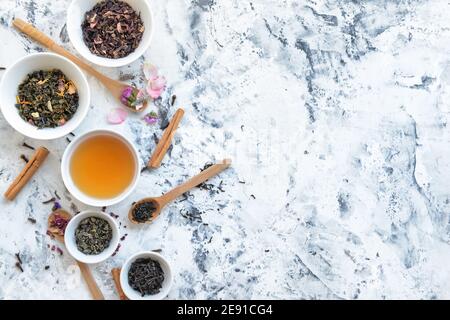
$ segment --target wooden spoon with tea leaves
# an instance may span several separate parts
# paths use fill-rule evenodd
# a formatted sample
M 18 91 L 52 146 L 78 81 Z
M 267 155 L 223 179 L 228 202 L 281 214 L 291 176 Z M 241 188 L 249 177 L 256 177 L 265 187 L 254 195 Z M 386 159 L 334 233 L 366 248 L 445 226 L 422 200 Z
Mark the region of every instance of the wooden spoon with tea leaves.
M 136 96 L 139 91 L 138 89 L 129 85 L 116 80 L 114 80 L 102 74 L 83 61 L 60 46 L 56 44 L 53 40 L 30 24 L 18 18 L 17 18 L 12 21 L 13 26 L 50 50 L 63 56 L 70 60 L 90 74 L 98 79 L 112 94 L 115 97 L 129 110 L 133 112 L 143 112 L 147 105 L 146 101 L 140 105 L 134 104 Z
M 64 244 L 64 231 L 57 227 L 55 221 L 58 219 L 63 219 L 68 222 L 72 217 L 72 215 L 66 211 L 61 209 L 57 209 L 51 213 L 48 219 L 48 230 L 50 234 L 54 236 L 54 238 Z M 76 260 L 82 274 L 84 278 L 94 300 L 103 300 L 105 299 L 94 278 L 88 265 L 85 264 Z
M 145 223 L 149 224 L 160 215 L 162 209 L 171 201 L 190 190 L 196 187 L 210 178 L 220 173 L 231 165 L 231 159 L 226 159 L 219 163 L 215 164 L 206 169 L 186 182 L 176 187 L 162 196 L 145 198 L 133 204 L 128 214 L 129 219 L 133 224 Z M 145 221 L 138 221 L 135 217 L 135 210 L 144 204 L 148 204 L 147 209 L 151 209 L 152 213 L 149 219 Z

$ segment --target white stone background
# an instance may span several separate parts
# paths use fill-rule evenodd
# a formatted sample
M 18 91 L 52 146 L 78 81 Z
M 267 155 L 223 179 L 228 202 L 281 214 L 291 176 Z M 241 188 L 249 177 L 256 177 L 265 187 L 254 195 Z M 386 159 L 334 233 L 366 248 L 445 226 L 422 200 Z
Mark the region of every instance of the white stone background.
M 450 134 L 447 128 L 450 92 L 450 4 L 443 0 L 392 1 L 308 0 L 269 0 L 249 1 L 227 0 L 151 0 L 156 23 L 152 45 L 143 58 L 129 66 L 116 69 L 97 68 L 112 78 L 131 73 L 134 83 L 142 83 L 141 62 L 152 61 L 168 81 L 167 91 L 150 109 L 159 112 L 162 122 L 173 115 L 176 107 L 185 107 L 186 115 L 176 135 L 173 149 L 156 172 L 144 172 L 137 191 L 121 204 L 106 209 L 120 216 L 121 231 L 128 234 L 117 256 L 91 268 L 107 299 L 117 298 L 109 271 L 138 250 L 162 249 L 162 254 L 171 261 L 175 275 L 170 299 L 262 299 L 391 299 L 395 298 L 450 299 L 450 228 L 449 161 Z M 45 235 L 50 206 L 42 204 L 58 189 L 63 207 L 70 209 L 72 201 L 81 209 L 88 209 L 65 192 L 59 171 L 60 158 L 68 142 L 64 139 L 43 143 L 20 136 L 0 116 L 0 181 L 4 190 L 23 166 L 19 154 L 32 154 L 20 144 L 45 145 L 51 152 L 50 158 L 14 202 L 0 201 L 0 299 L 87 299 L 91 298 L 71 257 L 66 252 L 62 257 L 46 248 L 55 243 Z M 13 16 L 27 19 L 70 51 L 75 52 L 64 30 L 67 0 L 2 0 L 0 8 L 0 66 L 6 67 L 20 57 L 43 49 L 10 28 Z M 224 192 L 192 191 L 188 200 L 173 202 L 153 225 L 132 227 L 125 217 L 130 204 L 141 197 L 160 194 L 193 175 L 208 161 L 217 161 L 225 157 L 233 158 L 233 168 L 210 181 L 216 187 L 222 182 Z M 153 135 L 161 136 L 160 125 L 148 126 L 135 114 L 114 128 L 133 139 L 145 164 L 155 144 Z M 106 114 L 118 104 L 95 79 L 88 77 L 93 93 L 89 115 L 74 134 L 107 125 Z M 24 273 L 16 269 L 14 253 L 21 252 Z M 177 94 L 176 106 L 169 105 L 171 95 Z M 34 217 L 38 223 L 32 224 L 26 218 Z

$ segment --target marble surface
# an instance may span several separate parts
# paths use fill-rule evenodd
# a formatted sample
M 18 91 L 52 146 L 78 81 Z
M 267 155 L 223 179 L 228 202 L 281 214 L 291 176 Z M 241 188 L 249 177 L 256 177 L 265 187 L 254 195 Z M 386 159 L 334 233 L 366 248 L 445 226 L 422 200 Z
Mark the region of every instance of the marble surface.
M 122 233 L 128 234 L 116 256 L 92 269 L 107 299 L 117 299 L 109 271 L 136 251 L 158 249 L 172 262 L 175 277 L 170 299 L 278 298 L 283 299 L 450 299 L 450 222 L 450 157 L 449 107 L 450 91 L 450 3 L 444 0 L 388 1 L 315 0 L 295 1 L 266 0 L 254 1 L 222 0 L 152 0 L 156 28 L 152 45 L 142 59 L 123 69 L 98 69 L 113 77 L 132 75 L 134 83 L 142 83 L 141 62 L 154 62 L 169 81 L 165 94 L 150 108 L 159 112 L 162 124 L 182 105 L 187 113 L 176 135 L 174 145 L 159 170 L 143 173 L 138 190 L 118 206 L 106 208 L 118 215 Z M 61 256 L 47 247 L 55 244 L 46 234 L 46 220 L 52 205 L 41 204 L 57 190 L 64 208 L 88 209 L 65 193 L 59 171 L 60 158 L 68 142 L 65 138 L 43 144 L 51 150 L 51 158 L 14 202 L 0 201 L 0 299 L 87 299 L 91 298 L 73 261 L 66 252 Z M 3 0 L 0 9 L 0 66 L 6 67 L 19 57 L 42 49 L 10 28 L 12 17 L 24 17 L 73 52 L 65 30 L 65 11 L 69 0 Z M 196 173 L 207 163 L 225 157 L 233 158 L 233 168 L 210 181 L 212 190 L 195 190 L 169 206 L 153 225 L 136 227 L 129 224 L 125 216 L 130 203 L 144 196 L 161 194 Z M 20 146 L 24 141 L 35 146 L 42 144 L 19 135 L 0 116 L 0 181 L 4 190 L 23 165 L 19 154 L 31 155 L 31 151 Z M 159 125 L 148 126 L 136 114 L 115 129 L 134 139 L 144 164 L 162 131 Z M 107 125 L 106 113 L 117 104 L 95 79 L 89 78 L 93 96 L 89 116 L 74 134 Z M 15 268 L 17 251 L 22 256 L 24 273 Z M 175 107 L 170 106 L 171 95 L 177 95 Z

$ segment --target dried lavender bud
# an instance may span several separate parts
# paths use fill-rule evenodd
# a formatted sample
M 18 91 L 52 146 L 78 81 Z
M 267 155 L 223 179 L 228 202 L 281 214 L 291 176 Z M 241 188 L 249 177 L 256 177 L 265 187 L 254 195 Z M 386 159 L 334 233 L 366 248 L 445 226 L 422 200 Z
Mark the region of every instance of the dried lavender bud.
M 153 295 L 159 293 L 161 288 L 164 281 L 164 273 L 159 262 L 154 260 L 150 258 L 139 258 L 134 261 L 131 265 L 128 274 L 128 281 L 131 287 L 135 290 L 139 292 L 142 296 L 149 295 Z

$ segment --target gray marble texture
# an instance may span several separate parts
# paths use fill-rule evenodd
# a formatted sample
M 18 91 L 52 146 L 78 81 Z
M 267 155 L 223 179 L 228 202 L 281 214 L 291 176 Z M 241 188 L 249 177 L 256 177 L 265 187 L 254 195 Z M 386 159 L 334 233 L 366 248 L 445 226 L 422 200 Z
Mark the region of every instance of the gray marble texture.
M 143 173 L 138 190 L 121 204 L 106 209 L 120 216 L 121 232 L 128 234 L 116 256 L 92 268 L 107 299 L 117 298 L 109 271 L 138 250 L 162 249 L 162 254 L 171 261 L 175 276 L 170 299 L 446 299 L 450 298 L 450 177 L 450 146 L 449 111 L 450 91 L 450 3 L 445 0 L 382 0 L 362 1 L 340 0 L 253 0 L 151 0 L 156 23 L 152 45 L 143 58 L 129 66 L 116 69 L 97 68 L 112 77 L 132 75 L 134 84 L 142 82 L 141 63 L 148 60 L 158 66 L 169 82 L 167 90 L 151 109 L 159 112 L 162 124 L 181 105 L 187 112 L 160 170 Z M 61 256 L 47 247 L 55 244 L 46 234 L 46 220 L 52 205 L 41 204 L 57 190 L 64 208 L 88 209 L 65 192 L 59 171 L 60 158 L 68 142 L 64 139 L 43 143 L 52 152 L 49 160 L 13 203 L 0 200 L 0 299 L 87 299 L 91 298 L 71 257 L 66 252 Z M 0 65 L 5 67 L 27 54 L 43 49 L 19 34 L 10 27 L 13 16 L 27 19 L 73 53 L 65 28 L 65 11 L 69 0 L 2 0 L 0 7 Z M 233 168 L 210 181 L 211 190 L 195 190 L 169 206 L 155 223 L 149 226 L 131 226 L 125 217 L 130 203 L 144 196 L 159 195 L 198 172 L 207 162 L 219 160 L 231 156 Z M 95 79 L 88 77 L 93 92 L 89 116 L 74 134 L 101 126 L 112 127 L 130 137 L 138 147 L 143 163 L 148 159 L 161 132 L 160 125 L 146 125 L 138 115 L 130 116 L 123 125 L 108 126 L 105 115 L 118 104 Z M 0 180 L 3 191 L 24 165 L 18 156 L 32 152 L 20 146 L 24 142 L 36 146 L 42 143 L 20 136 L 0 117 Z M 17 251 L 22 255 L 24 273 L 15 268 Z M 171 95 L 177 95 L 176 105 L 170 106 Z

